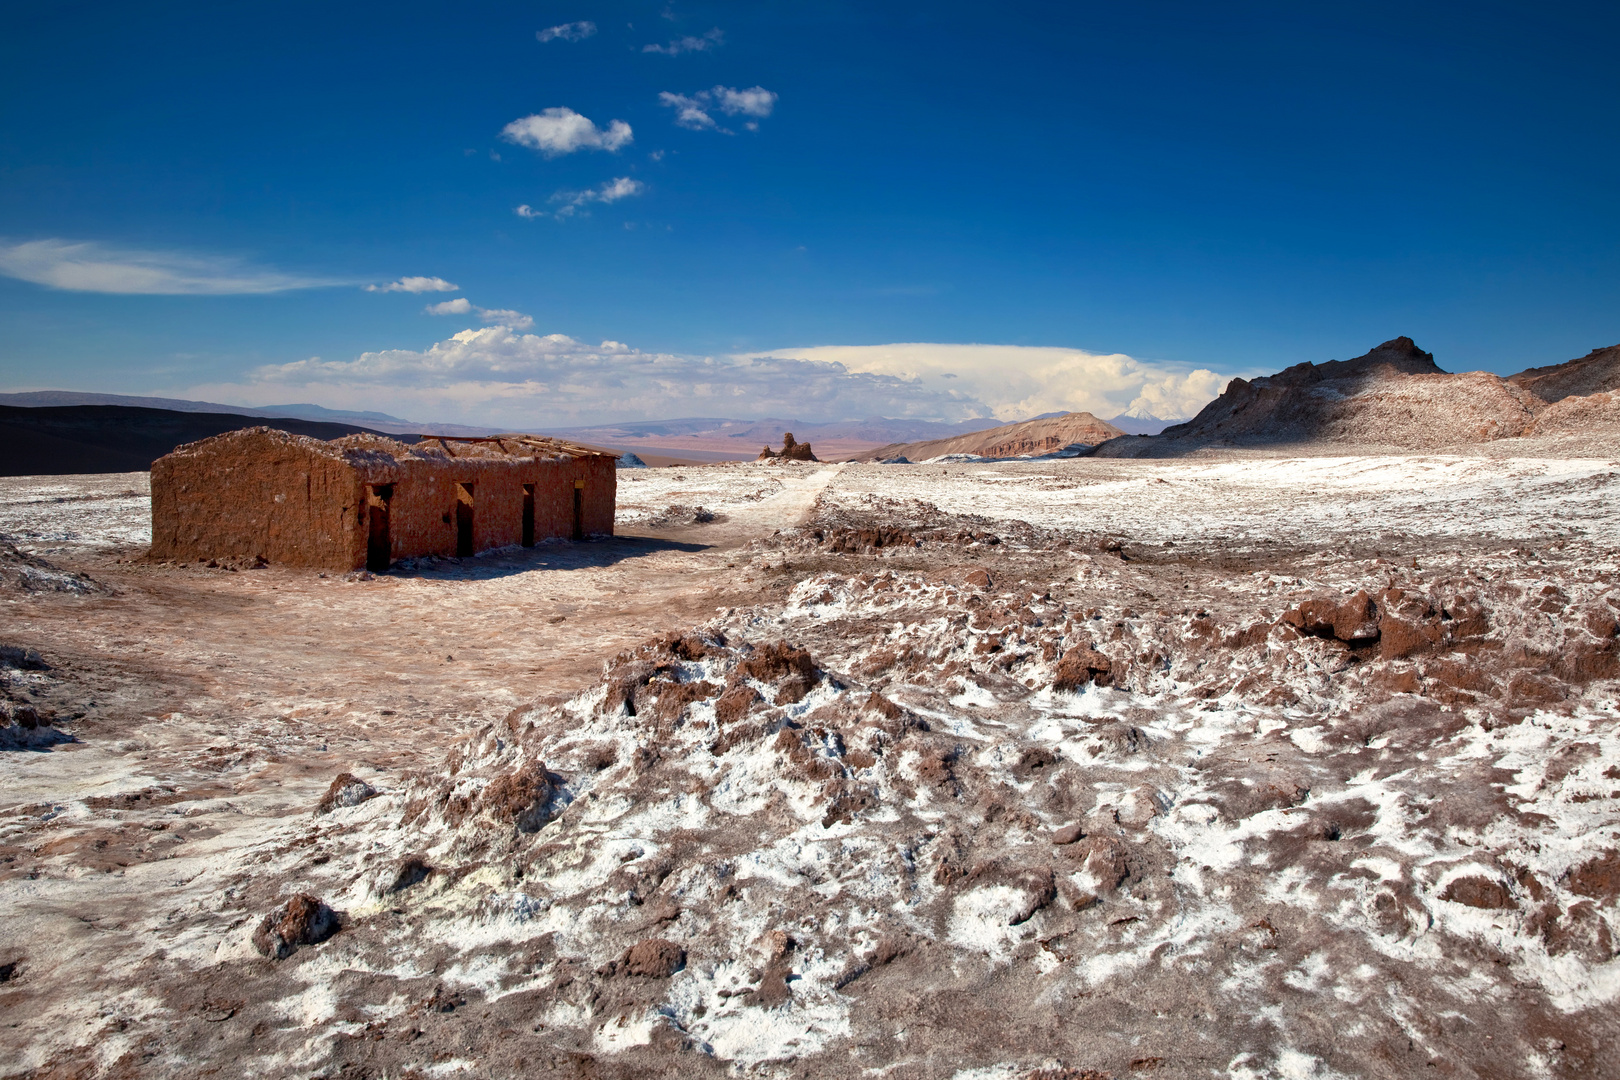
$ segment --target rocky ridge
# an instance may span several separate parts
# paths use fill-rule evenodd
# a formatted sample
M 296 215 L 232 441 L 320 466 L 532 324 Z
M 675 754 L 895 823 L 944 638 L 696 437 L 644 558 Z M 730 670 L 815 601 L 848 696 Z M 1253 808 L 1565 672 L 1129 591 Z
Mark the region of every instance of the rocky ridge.
M 1117 427 L 1086 412 L 1073 412 L 1062 416 L 1031 420 L 955 437 L 913 443 L 893 444 L 852 458 L 858 461 L 882 461 L 904 458 L 910 461 L 924 461 L 949 455 L 966 455 L 990 459 L 1027 457 L 1054 452 L 1073 445 L 1094 446 L 1126 434 Z
M 1191 421 L 1165 429 L 1159 436 L 1122 438 L 1098 448 L 1103 457 L 1172 457 L 1209 447 L 1340 445 L 1366 449 L 1433 450 L 1535 436 L 1620 435 L 1620 399 L 1613 392 L 1620 384 L 1620 346 L 1594 350 L 1589 356 L 1556 366 L 1530 369 L 1505 379 L 1487 372 L 1446 373 L 1408 337 L 1397 337 L 1352 360 L 1299 364 L 1272 375 L 1250 380 L 1236 379 Z

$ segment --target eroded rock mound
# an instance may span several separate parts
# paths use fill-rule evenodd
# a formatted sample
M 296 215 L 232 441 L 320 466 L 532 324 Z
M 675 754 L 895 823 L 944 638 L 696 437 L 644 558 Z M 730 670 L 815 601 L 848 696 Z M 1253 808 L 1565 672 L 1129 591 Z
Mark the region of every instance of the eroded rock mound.
M 23 551 L 5 540 L 0 540 L 0 592 L 6 590 L 31 593 L 50 592 L 86 595 L 107 592 L 107 588 L 87 575 L 63 570 L 47 560 Z
M 379 794 L 375 788 L 363 780 L 349 772 L 342 772 L 335 778 L 317 805 L 317 813 L 329 813 L 336 808 L 356 806 Z

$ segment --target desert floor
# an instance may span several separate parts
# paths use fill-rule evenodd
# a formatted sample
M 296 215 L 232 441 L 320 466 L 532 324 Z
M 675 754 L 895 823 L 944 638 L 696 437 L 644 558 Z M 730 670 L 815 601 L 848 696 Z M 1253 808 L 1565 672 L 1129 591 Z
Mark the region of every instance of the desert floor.
M 1494 456 L 1268 457 L 938 465 L 742 464 L 620 472 L 618 537 L 400 566 L 384 576 L 147 563 L 146 474 L 0 479 L 0 534 L 34 559 L 0 565 L 0 691 L 43 726 L 8 726 L 0 779 L 0 1076 L 1093 1076 L 1620 1076 L 1620 678 L 1620 460 Z M 297 926 L 296 896 L 317 898 L 325 929 Z M 322 801 L 342 773 L 348 796 Z

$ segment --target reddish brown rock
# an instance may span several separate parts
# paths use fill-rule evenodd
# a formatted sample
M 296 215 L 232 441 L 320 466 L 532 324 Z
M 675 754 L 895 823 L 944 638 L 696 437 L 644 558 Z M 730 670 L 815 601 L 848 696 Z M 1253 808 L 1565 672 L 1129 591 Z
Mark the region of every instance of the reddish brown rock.
M 1571 905 L 1568 911 L 1558 915 L 1554 908 L 1554 917 L 1547 920 L 1542 929 L 1543 938 L 1551 955 L 1575 954 L 1591 965 L 1605 963 L 1614 957 L 1613 939 L 1606 922 L 1592 901 L 1580 901 Z
M 1130 874 L 1128 850 L 1123 842 L 1109 837 L 1095 837 L 1088 844 L 1083 867 L 1097 881 L 1099 890 L 1106 892 L 1118 887 Z
M 1387 660 L 1403 658 L 1432 649 L 1444 643 L 1447 637 L 1440 613 L 1423 597 L 1404 593 L 1402 589 L 1389 589 L 1380 596 L 1377 606 L 1379 614 L 1378 629 L 1380 656 Z
M 1482 909 L 1502 909 L 1516 907 L 1511 895 L 1502 883 L 1480 875 L 1471 875 L 1454 879 L 1441 894 L 1440 899 Z
M 1085 833 L 1081 823 L 1073 823 L 1056 829 L 1052 835 L 1052 841 L 1055 845 L 1064 846 L 1072 844 L 1085 837 Z
M 715 703 L 716 722 L 722 727 L 732 724 L 746 716 L 752 706 L 763 700 L 757 692 L 750 687 L 738 684 L 725 691 Z
M 813 682 L 820 675 L 809 652 L 778 641 L 760 646 L 753 651 L 736 669 L 738 675 L 765 683 L 772 683 L 795 674 Z
M 530 762 L 514 772 L 497 778 L 486 787 L 480 800 L 482 807 L 496 820 L 514 825 L 521 832 L 535 832 L 549 820 L 550 805 L 555 794 L 555 788 L 543 764 Z
M 1318 598 L 1307 601 L 1283 614 L 1282 621 L 1305 635 L 1332 638 L 1347 642 L 1373 641 L 1380 635 L 1376 606 L 1366 590 L 1360 590 L 1350 598 Z
M 1620 852 L 1607 850 L 1570 870 L 1567 883 L 1570 891 L 1608 904 L 1620 898 Z
M 655 979 L 668 978 L 684 966 L 686 955 L 685 950 L 675 943 L 665 939 L 655 938 L 641 941 L 629 947 L 618 962 L 617 971 L 628 976 Z
M 689 705 L 706 700 L 719 692 L 720 687 L 710 682 L 700 680 L 688 683 L 655 683 L 648 686 L 657 690 L 658 696 L 655 714 L 659 720 L 672 721 L 681 717 Z
M 338 931 L 340 922 L 337 914 L 318 898 L 308 893 L 298 893 L 262 920 L 253 935 L 253 944 L 261 954 L 274 959 L 286 958 L 302 946 L 318 944 Z
M 1108 657 L 1088 645 L 1071 648 L 1060 658 L 1054 673 L 1053 690 L 1074 692 L 1091 683 L 1106 686 L 1112 683 L 1112 664 Z

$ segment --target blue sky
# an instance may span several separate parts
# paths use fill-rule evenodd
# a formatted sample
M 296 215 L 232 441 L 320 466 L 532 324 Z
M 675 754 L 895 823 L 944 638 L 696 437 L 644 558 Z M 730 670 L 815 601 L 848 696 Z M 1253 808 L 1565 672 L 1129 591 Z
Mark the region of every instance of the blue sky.
M 1186 413 L 1231 375 L 1350 355 L 1408 333 L 1449 369 L 1519 370 L 1620 341 L 1620 105 L 1609 55 L 1620 21 L 1613 5 L 1401 4 L 838 4 L 42 4 L 10 14 L 0 49 L 0 273 L 0 389 L 62 388 L 373 408 L 428 419 L 540 424 L 682 415 L 1016 415 L 1068 407 Z M 410 278 L 438 278 L 445 291 L 366 291 Z

